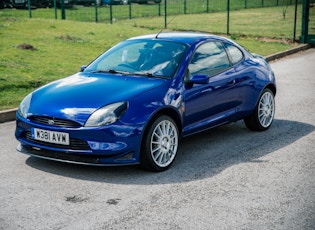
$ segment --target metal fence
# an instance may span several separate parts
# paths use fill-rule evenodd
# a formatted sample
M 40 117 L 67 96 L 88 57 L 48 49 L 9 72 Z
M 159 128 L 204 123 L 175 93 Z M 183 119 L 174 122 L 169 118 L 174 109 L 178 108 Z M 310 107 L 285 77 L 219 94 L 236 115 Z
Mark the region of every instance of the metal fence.
M 296 40 L 296 34 L 299 33 L 301 17 L 301 6 L 302 0 L 193 0 L 140 0 L 143 4 L 133 3 L 136 0 L 118 0 L 118 5 L 114 4 L 117 0 L 10 0 L 15 1 L 24 2 L 24 6 L 28 11 L 29 18 L 50 18 L 68 20 L 88 21 L 114 23 L 128 23 L 134 26 L 141 26 L 151 28 L 165 28 L 181 30 L 194 30 L 207 31 L 215 33 L 248 35 L 291 38 Z

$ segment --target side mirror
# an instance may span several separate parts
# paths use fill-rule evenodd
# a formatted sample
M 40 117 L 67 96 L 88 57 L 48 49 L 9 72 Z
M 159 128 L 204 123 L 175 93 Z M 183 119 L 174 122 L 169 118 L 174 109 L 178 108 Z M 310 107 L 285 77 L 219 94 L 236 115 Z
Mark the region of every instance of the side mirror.
M 209 77 L 208 75 L 204 75 L 200 74 L 201 75 L 195 75 L 191 77 L 190 82 L 196 84 L 205 84 L 209 83 Z
M 81 65 L 81 70 L 79 71 L 83 72 L 86 68 L 88 66 L 84 65 L 82 67 Z

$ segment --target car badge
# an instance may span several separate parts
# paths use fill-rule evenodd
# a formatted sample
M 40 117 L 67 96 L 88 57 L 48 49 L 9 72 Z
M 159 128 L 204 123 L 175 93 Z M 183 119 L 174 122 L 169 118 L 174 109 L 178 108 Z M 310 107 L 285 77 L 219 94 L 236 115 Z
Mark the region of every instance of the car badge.
M 54 123 L 54 120 L 48 120 L 48 124 L 50 125 L 54 125 L 55 121 Z

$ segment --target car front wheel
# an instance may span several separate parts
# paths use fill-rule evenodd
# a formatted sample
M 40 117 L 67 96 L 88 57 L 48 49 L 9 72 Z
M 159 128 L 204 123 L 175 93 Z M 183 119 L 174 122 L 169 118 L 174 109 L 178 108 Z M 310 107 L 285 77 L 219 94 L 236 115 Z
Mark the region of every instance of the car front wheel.
M 266 88 L 261 95 L 255 109 L 254 113 L 250 116 L 244 119 L 246 125 L 250 130 L 257 131 L 263 131 L 269 128 L 271 125 L 273 121 L 275 112 L 275 105 L 274 94 L 270 89 Z
M 141 165 L 145 168 L 151 171 L 159 172 L 167 170 L 171 165 L 174 161 L 178 150 L 179 134 L 177 126 L 173 119 L 168 116 L 163 115 L 157 118 L 148 129 L 148 130 L 145 136 L 144 142 L 142 146 L 141 159 Z

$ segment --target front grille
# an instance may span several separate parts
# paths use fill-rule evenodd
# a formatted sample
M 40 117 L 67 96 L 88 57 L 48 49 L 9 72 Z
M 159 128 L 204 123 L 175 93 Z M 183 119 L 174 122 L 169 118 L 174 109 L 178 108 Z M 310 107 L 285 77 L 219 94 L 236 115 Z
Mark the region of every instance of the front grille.
M 36 123 L 48 125 L 53 126 L 61 127 L 65 127 L 72 128 L 80 127 L 82 126 L 78 123 L 74 121 L 63 119 L 49 117 L 43 116 L 33 116 L 29 118 L 31 121 Z
M 78 139 L 70 138 L 70 145 L 65 145 L 50 143 L 37 140 L 33 139 L 32 136 L 31 132 L 27 131 L 28 132 L 24 132 L 21 137 L 29 142 L 40 145 L 49 147 L 65 149 L 66 148 L 72 150 L 91 150 L 90 147 L 87 142 Z

